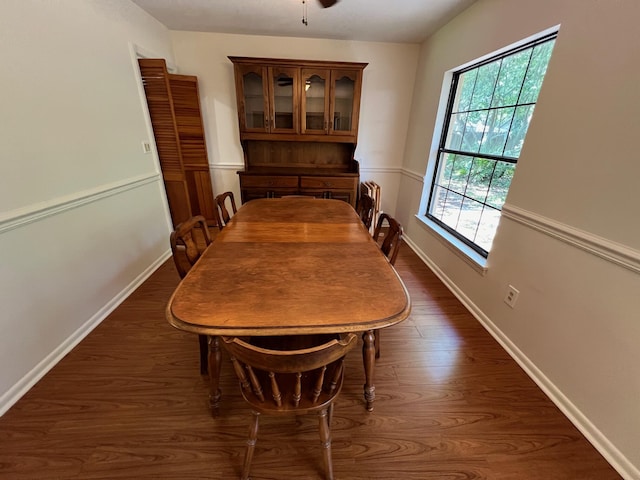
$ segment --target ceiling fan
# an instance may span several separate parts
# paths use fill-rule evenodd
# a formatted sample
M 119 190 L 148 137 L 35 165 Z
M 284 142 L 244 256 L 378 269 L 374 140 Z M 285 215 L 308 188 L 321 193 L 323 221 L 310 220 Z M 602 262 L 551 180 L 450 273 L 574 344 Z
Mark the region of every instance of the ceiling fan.
M 302 0 L 303 11 L 302 22 L 305 26 L 308 26 L 307 10 L 307 6 L 308 0 Z M 339 0 L 318 0 L 319 3 L 322 8 L 328 8 L 336 4 Z

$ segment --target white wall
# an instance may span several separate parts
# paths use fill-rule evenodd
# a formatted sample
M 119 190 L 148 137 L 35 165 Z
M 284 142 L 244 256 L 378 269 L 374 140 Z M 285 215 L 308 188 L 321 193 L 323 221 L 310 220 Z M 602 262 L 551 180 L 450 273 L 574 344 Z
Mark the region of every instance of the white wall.
M 232 189 L 239 199 L 238 177 L 235 172 L 243 167 L 243 157 L 239 139 L 233 68 L 228 56 L 241 56 L 365 62 L 369 63 L 364 71 L 359 130 L 359 139 L 355 157 L 360 163 L 362 181 L 371 179 L 381 184 L 384 210 L 394 211 L 398 188 L 419 48 L 417 45 L 255 36 L 171 31 L 173 46 L 180 73 L 198 75 L 210 163 L 212 171 L 214 193 Z
M 640 369 L 640 227 L 637 195 L 640 172 L 637 144 L 640 109 L 640 37 L 637 26 L 640 4 L 635 0 L 598 1 L 590 0 L 480 0 L 427 41 L 421 49 L 397 211 L 411 244 L 601 451 L 626 478 L 640 479 Z M 558 24 L 562 25 L 489 259 L 484 277 L 414 217 L 418 211 L 428 159 L 433 160 L 437 139 L 425 134 L 436 128 L 444 72 Z M 521 291 L 516 308 L 510 309 L 502 301 L 510 283 Z
M 141 142 L 151 140 L 130 47 L 132 43 L 172 60 L 172 52 L 168 30 L 127 0 L 49 2 L 22 0 L 0 1 L 0 54 L 3 64 L 0 79 L 0 252 L 0 292 L 2 307 L 0 318 L 0 414 L 13 403 L 162 261 L 167 258 L 169 226 L 163 189 L 154 154 L 143 154 Z

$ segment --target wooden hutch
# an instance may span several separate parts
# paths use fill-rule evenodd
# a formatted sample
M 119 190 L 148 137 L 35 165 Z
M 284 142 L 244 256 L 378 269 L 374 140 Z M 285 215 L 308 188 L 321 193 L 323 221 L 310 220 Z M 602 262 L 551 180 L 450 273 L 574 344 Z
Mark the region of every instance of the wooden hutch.
M 234 64 L 235 82 L 239 123 L 240 139 L 244 153 L 244 170 L 238 172 L 243 203 L 253 199 L 297 194 L 345 200 L 355 207 L 358 196 L 359 178 L 359 163 L 353 158 L 357 141 L 362 75 L 367 63 L 357 63 L 238 57 L 228 57 Z

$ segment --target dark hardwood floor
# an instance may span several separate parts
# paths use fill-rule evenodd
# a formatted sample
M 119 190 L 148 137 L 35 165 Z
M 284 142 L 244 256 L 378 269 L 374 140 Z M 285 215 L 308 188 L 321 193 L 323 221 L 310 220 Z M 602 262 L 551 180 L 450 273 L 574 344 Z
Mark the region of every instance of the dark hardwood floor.
M 621 478 L 540 390 L 405 244 L 395 265 L 412 296 L 413 312 L 407 321 L 382 332 L 382 357 L 377 361 L 375 410 L 367 414 L 362 397 L 363 372 L 360 351 L 353 351 L 347 359 L 345 385 L 335 407 L 333 434 L 334 470 L 338 479 L 458 479 L 604 480 Z M 241 397 L 229 363 L 222 368 L 222 418 L 213 420 L 207 408 L 207 380 L 199 375 L 197 337 L 171 328 L 164 318 L 164 308 L 179 279 L 171 258 L 12 408 L 0 420 L 0 479 L 228 479 L 239 478 L 250 414 Z M 322 460 L 315 416 L 291 418 L 262 418 L 252 470 L 252 479 L 322 478 Z

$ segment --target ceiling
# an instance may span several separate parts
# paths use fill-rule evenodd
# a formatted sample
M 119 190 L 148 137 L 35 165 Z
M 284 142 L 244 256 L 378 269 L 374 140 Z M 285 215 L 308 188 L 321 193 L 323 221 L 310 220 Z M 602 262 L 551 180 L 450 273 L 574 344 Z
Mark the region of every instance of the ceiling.
M 308 26 L 302 24 L 303 8 L 302 0 L 131 0 L 171 30 L 230 33 L 257 35 L 283 36 L 402 43 L 419 43 L 477 0 L 340 0 L 331 8 L 322 8 L 317 0 L 306 0 Z

